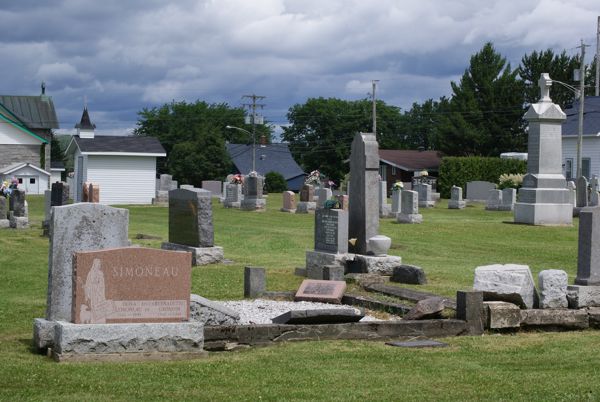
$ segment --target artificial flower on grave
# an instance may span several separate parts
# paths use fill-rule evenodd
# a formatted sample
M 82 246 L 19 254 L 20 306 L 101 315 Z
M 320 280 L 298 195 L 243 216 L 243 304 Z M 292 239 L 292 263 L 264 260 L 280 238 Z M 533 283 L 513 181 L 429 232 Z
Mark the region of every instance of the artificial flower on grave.
M 402 182 L 400 181 L 396 181 L 392 186 L 392 190 L 395 191 L 400 191 L 402 190 L 404 186 Z
M 230 183 L 233 184 L 243 184 L 243 176 L 240 174 L 235 174 L 231 179 Z
M 332 189 L 334 189 L 336 187 L 336 183 L 334 181 L 330 180 L 328 180 L 328 187 Z
M 321 174 L 318 170 L 313 170 L 307 177 L 305 180 L 304 184 L 313 184 L 320 185 L 322 179 Z
M 420 176 L 428 176 L 428 172 L 427 170 L 423 170 L 420 172 Z

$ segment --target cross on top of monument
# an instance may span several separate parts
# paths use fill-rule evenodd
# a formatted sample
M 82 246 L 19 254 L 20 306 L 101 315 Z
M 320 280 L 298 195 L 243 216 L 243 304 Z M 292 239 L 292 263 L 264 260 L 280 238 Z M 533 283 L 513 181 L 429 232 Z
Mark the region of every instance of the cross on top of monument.
M 542 73 L 538 82 L 541 91 L 541 95 L 540 102 L 551 102 L 551 99 L 549 95 L 550 89 L 551 84 L 552 86 L 552 81 L 548 73 Z

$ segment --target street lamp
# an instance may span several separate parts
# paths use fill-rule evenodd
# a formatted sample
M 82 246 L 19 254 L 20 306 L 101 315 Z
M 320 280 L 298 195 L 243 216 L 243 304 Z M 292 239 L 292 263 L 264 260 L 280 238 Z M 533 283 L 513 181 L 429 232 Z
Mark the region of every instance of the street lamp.
M 578 128 L 577 155 L 577 170 L 576 174 L 577 178 L 582 177 L 582 151 L 583 129 L 584 105 L 584 94 L 583 85 L 578 89 L 570 85 L 560 81 L 556 80 L 551 80 L 552 83 L 556 82 L 557 83 L 572 91 L 579 100 Z M 583 82 L 583 80 L 580 76 L 581 82 Z
M 228 129 L 233 129 L 241 131 L 246 133 L 251 136 L 253 140 L 252 159 L 252 172 L 256 172 L 255 162 L 256 160 L 256 147 L 255 134 L 250 132 L 249 131 L 239 127 L 228 125 L 225 127 Z

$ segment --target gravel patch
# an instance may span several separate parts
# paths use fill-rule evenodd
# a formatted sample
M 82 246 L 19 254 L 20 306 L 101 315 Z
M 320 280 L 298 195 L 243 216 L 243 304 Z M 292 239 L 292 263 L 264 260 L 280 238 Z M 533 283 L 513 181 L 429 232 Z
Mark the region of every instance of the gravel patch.
M 239 313 L 240 315 L 240 325 L 255 324 L 271 324 L 273 318 L 292 310 L 340 309 L 355 308 L 351 306 L 302 301 L 298 302 L 288 301 L 279 301 L 259 299 L 253 300 L 225 301 L 221 303 L 225 306 Z M 382 321 L 372 316 L 366 316 L 360 321 Z

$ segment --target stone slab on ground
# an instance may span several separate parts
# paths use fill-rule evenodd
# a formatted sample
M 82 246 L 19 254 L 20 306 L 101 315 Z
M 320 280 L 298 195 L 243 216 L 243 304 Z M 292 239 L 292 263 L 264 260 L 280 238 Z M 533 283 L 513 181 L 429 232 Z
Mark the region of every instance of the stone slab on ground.
M 489 301 L 504 301 L 516 304 L 523 308 L 534 308 L 538 306 L 538 296 L 531 272 L 527 265 L 507 264 L 492 264 L 494 265 L 480 266 L 475 269 L 474 282 L 473 288 L 484 292 L 484 300 Z
M 600 328 L 600 307 L 590 307 L 586 310 L 588 311 L 589 323 L 590 327 L 595 328 Z
M 250 345 L 267 345 L 272 343 L 292 341 L 356 339 L 375 340 L 388 340 L 392 338 L 404 338 L 408 340 L 417 337 L 431 337 L 435 338 L 462 335 L 466 333 L 465 321 L 452 319 L 442 320 L 394 321 L 364 322 L 337 324 L 309 325 L 286 325 L 276 324 L 248 325 L 232 327 L 220 326 L 208 327 L 204 329 L 205 350 L 223 350 L 227 344 Z
M 307 279 L 303 281 L 295 295 L 295 301 L 313 301 L 340 304 L 346 288 L 346 283 L 343 281 L 336 281 L 314 280 Z
M 192 265 L 199 266 L 222 262 L 224 259 L 224 255 L 223 248 L 219 246 L 207 247 L 195 247 L 179 244 L 168 242 L 163 242 L 160 249 L 178 251 L 187 251 L 192 253 Z
M 204 325 L 237 325 L 240 319 L 240 314 L 233 310 L 218 302 L 212 301 L 196 294 L 191 294 L 190 299 L 190 320 L 202 323 Z
M 442 347 L 446 347 L 450 346 L 446 343 L 428 339 L 421 339 L 423 340 L 402 341 L 386 342 L 386 345 L 398 347 L 411 348 L 419 348 Z
M 571 329 L 584 329 L 589 327 L 589 321 L 587 309 L 572 310 L 562 309 L 536 309 L 534 310 L 521 310 L 521 327 L 547 327 Z
M 366 309 L 382 311 L 392 314 L 401 316 L 407 313 L 413 307 L 411 306 L 395 303 L 387 302 L 383 302 L 375 299 L 364 296 L 355 295 L 351 295 L 345 294 L 342 299 L 342 304 L 347 305 L 351 305 L 366 308 Z
M 593 286 L 573 285 L 567 287 L 567 296 L 568 300 L 569 308 L 577 309 L 587 307 L 600 307 L 600 286 Z
M 400 266 L 402 263 L 402 258 L 398 256 L 372 256 L 355 254 L 353 260 L 348 262 L 348 271 L 352 273 L 370 273 L 384 275 L 392 275 L 394 267 Z
M 416 305 L 402 318 L 408 320 L 417 320 L 426 319 L 441 318 L 441 313 L 444 309 L 444 302 L 443 298 L 437 297 L 432 297 L 418 301 Z
M 363 284 L 363 288 L 368 291 L 377 292 L 415 302 L 432 297 L 439 297 L 439 296 L 431 293 L 393 286 L 386 285 L 378 283 Z M 456 310 L 457 307 L 456 300 L 449 298 L 443 298 L 445 308 Z
M 490 302 L 484 302 L 484 307 L 486 319 L 486 327 L 491 329 L 519 328 L 521 321 L 521 309 L 516 305 L 508 302 L 492 301 Z
M 292 310 L 273 318 L 272 322 L 276 324 L 328 324 L 339 323 L 358 322 L 365 316 L 364 311 L 356 308 L 347 308 L 345 309 L 329 309 L 307 310 Z
M 88 354 L 97 355 L 155 353 L 192 353 L 203 354 L 203 324 L 196 322 L 170 323 L 103 324 L 75 324 L 59 321 L 55 325 L 55 335 L 53 353 L 54 358 L 59 361 Z
M 408 284 L 426 284 L 427 282 L 425 273 L 422 268 L 413 265 L 403 264 L 393 268 L 392 274 L 389 281 L 394 282 Z

